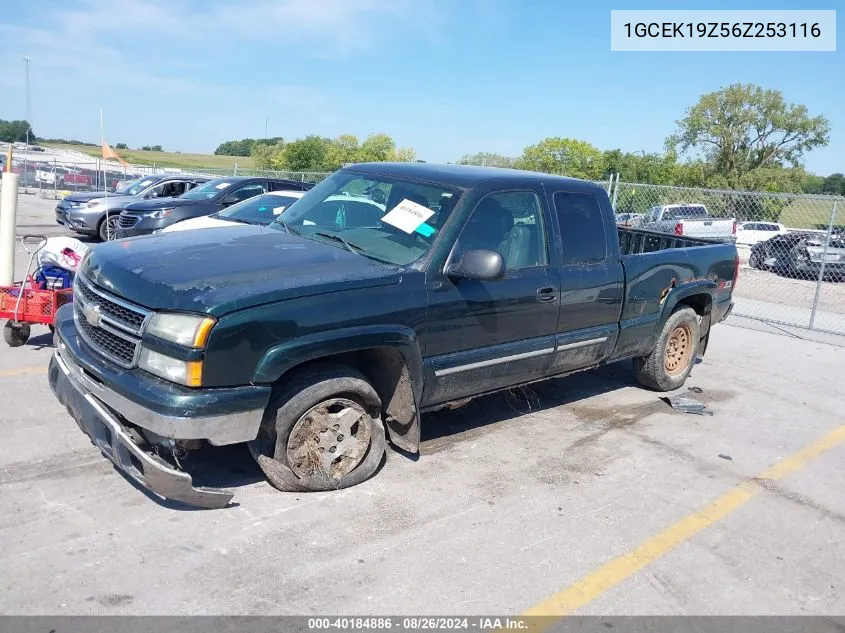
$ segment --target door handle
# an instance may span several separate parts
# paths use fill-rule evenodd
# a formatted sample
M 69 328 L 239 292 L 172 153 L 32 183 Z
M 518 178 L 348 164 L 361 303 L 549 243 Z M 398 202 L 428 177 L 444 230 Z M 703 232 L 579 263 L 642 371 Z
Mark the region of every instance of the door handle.
M 547 302 L 552 302 L 557 299 L 558 295 L 556 288 L 552 287 L 544 287 L 537 290 L 537 300 L 544 303 Z

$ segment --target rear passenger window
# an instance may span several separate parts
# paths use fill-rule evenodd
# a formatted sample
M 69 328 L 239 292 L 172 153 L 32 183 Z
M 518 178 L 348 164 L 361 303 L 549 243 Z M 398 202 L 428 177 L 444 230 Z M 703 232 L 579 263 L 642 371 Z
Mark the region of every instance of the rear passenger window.
M 557 192 L 553 196 L 561 230 L 563 249 L 563 261 L 565 265 L 603 262 L 607 256 L 607 243 L 603 216 L 596 198 L 593 194 L 587 193 Z

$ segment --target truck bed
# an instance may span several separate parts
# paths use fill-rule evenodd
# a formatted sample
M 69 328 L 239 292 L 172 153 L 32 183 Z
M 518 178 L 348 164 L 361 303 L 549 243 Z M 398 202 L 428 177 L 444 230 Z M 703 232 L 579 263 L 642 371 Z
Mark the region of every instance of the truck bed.
M 709 245 L 724 244 L 722 240 L 684 236 L 677 236 L 673 234 L 619 226 L 618 232 L 621 255 L 629 255 L 653 252 L 669 249 L 684 248 Z

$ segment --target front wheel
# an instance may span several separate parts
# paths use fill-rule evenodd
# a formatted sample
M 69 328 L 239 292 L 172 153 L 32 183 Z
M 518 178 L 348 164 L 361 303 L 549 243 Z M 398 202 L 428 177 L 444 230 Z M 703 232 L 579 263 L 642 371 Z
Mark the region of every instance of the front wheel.
M 682 386 L 691 372 L 697 356 L 700 337 L 699 317 L 691 307 L 681 306 L 670 315 L 659 336 L 654 349 L 648 356 L 634 358 L 635 377 L 642 385 L 660 391 L 671 391 Z
M 315 368 L 294 378 L 272 398 L 264 417 L 258 438 L 250 443 L 250 451 L 273 486 L 284 491 L 322 491 L 346 488 L 365 481 L 377 471 L 384 457 L 386 445 L 384 427 L 381 420 L 381 402 L 374 389 L 363 375 L 351 368 L 338 365 L 329 365 Z
M 119 219 L 119 213 L 108 214 L 107 218 L 100 222 L 98 232 L 100 240 L 105 242 L 111 239 L 115 239 L 115 235 Z
M 749 257 L 749 267 L 756 269 L 761 269 L 761 263 L 760 256 L 757 252 L 752 250 Z

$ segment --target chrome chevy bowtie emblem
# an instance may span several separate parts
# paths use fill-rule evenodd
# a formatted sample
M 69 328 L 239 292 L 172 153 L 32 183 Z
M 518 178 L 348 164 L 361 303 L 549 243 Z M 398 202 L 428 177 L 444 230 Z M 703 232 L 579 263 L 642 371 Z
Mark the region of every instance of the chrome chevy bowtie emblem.
M 96 304 L 89 304 L 82 309 L 82 313 L 88 323 L 93 326 L 99 326 L 101 321 L 101 317 L 100 306 Z

